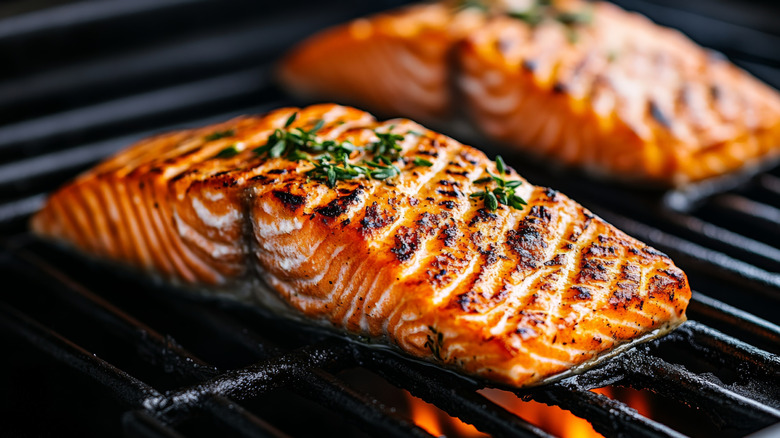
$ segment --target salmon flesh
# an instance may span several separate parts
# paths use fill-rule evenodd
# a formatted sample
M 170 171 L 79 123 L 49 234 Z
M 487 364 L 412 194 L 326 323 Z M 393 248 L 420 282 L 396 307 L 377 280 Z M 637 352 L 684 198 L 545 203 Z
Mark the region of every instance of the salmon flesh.
M 569 0 L 513 2 L 484 0 L 475 2 L 443 2 L 409 6 L 351 22 L 316 34 L 291 51 L 279 67 L 279 79 L 291 91 L 304 96 L 355 103 L 383 114 L 437 122 L 464 115 L 486 136 L 511 148 L 614 179 L 668 187 L 679 186 L 765 165 L 780 157 L 780 94 L 714 52 L 702 48 L 681 33 L 655 24 L 643 16 L 628 12 L 610 3 Z M 524 4 L 528 9 L 514 10 L 512 4 Z M 465 3 L 484 6 L 462 8 Z
M 479 151 L 404 118 L 380 122 L 364 111 L 326 103 L 301 109 L 283 108 L 265 115 L 242 117 L 217 125 L 160 135 L 137 143 L 85 173 L 53 194 L 31 222 L 34 233 L 70 246 L 93 257 L 130 266 L 173 282 L 226 293 L 278 309 L 350 334 L 393 346 L 409 355 L 500 384 L 518 387 L 537 384 L 587 366 L 633 342 L 662 334 L 685 322 L 685 310 L 691 294 L 685 274 L 664 254 L 628 236 L 556 190 L 531 185 L 509 167 L 502 172 L 526 205 L 492 204 L 474 194 L 484 193 L 503 169 Z M 279 131 L 315 132 L 316 142 L 350 142 L 350 163 L 368 162 L 380 135 L 397 135 L 396 175 L 386 178 L 362 176 L 332 182 L 313 175 L 317 162 L 259 153 Z

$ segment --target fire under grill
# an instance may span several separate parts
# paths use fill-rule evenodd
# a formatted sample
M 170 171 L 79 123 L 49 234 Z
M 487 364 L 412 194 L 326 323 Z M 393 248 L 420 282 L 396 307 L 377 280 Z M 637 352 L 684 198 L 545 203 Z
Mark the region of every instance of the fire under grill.
M 478 382 L 342 337 L 282 320 L 264 311 L 217 298 L 202 298 L 77 257 L 34 238 L 25 231 L 25 219 L 42 204 L 45 194 L 94 162 L 151 133 L 299 103 L 276 88 L 270 76 L 274 60 L 297 40 L 323 26 L 402 3 L 397 1 L 296 2 L 295 7 L 279 2 L 140 0 L 136 1 L 12 2 L 0 5 L 0 121 L 0 279 L 0 342 L 6 352 L 0 362 L 4 435 L 45 435 L 212 436 L 310 436 L 316 432 L 344 436 L 429 436 L 440 433 L 457 436 L 545 436 L 577 433 L 555 425 L 577 416 L 606 436 L 741 436 L 761 430 L 778 433 L 780 413 L 780 169 L 774 168 L 690 190 L 665 193 L 590 180 L 570 171 L 549 169 L 518 155 L 503 156 L 531 182 L 560 189 L 624 231 L 669 254 L 688 274 L 695 291 L 688 313 L 690 321 L 670 335 L 635 348 L 586 373 L 544 387 L 512 393 L 484 389 Z M 780 7 L 769 2 L 693 1 L 686 2 L 625 0 L 617 3 L 683 30 L 702 44 L 715 48 L 775 87 L 780 87 L 780 32 L 775 25 Z M 422 419 L 421 408 L 435 412 L 438 424 Z M 531 413 L 551 408 L 544 422 Z M 497 147 L 478 142 L 494 154 Z

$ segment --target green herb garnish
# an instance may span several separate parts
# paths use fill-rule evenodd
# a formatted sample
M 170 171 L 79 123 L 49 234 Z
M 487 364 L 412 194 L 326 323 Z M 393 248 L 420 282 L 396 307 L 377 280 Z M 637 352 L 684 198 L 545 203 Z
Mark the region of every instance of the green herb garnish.
M 560 10 L 549 0 L 536 0 L 522 8 L 510 7 L 506 7 L 502 5 L 491 5 L 491 2 L 484 0 L 461 0 L 456 3 L 456 10 L 460 10 L 468 8 L 476 8 L 486 13 L 497 14 L 504 14 L 519 20 L 523 21 L 533 27 L 538 25 L 547 20 L 555 20 L 568 27 L 572 27 L 578 25 L 591 24 L 593 17 L 592 7 L 588 5 L 581 9 L 576 11 Z M 570 41 L 576 38 L 569 35 L 573 32 L 569 31 L 567 35 Z
M 399 159 L 402 148 L 398 143 L 404 139 L 403 135 L 390 132 L 385 133 L 374 131 L 378 139 L 364 147 L 357 147 L 348 141 L 340 142 L 331 140 L 319 141 L 315 135 L 324 125 L 324 121 L 320 120 L 310 129 L 290 128 L 297 118 L 297 113 L 293 113 L 287 120 L 283 128 L 274 130 L 265 145 L 253 149 L 258 156 L 266 155 L 272 158 L 282 157 L 294 161 L 310 161 L 315 167 L 306 173 L 309 178 L 326 183 L 331 188 L 335 187 L 338 181 L 355 179 L 363 176 L 378 180 L 385 180 L 400 175 L 401 170 L 393 163 Z M 358 151 L 370 152 L 374 157 L 359 164 L 349 162 L 352 154 Z M 415 161 L 415 165 L 432 166 L 427 160 Z
M 442 333 L 436 330 L 433 326 L 429 326 L 430 334 L 425 336 L 427 339 L 423 347 L 430 349 L 435 358 L 442 360 L 441 351 L 443 344 L 444 339 Z
M 519 11 L 508 11 L 506 14 L 513 18 L 518 19 L 527 23 L 533 27 L 537 25 L 542 22 L 545 18 L 545 14 L 544 9 L 535 5 L 525 10 Z
M 236 134 L 234 129 L 227 129 L 229 130 L 220 131 L 216 131 L 204 137 L 204 140 L 208 142 L 227 137 L 232 137 Z
M 237 148 L 235 143 L 218 152 L 213 158 L 230 158 L 240 153 L 240 152 Z
M 515 189 L 521 185 L 523 181 L 515 180 L 507 181 L 503 175 L 508 175 L 509 171 L 500 155 L 496 157 L 496 168 L 499 174 L 495 175 L 486 169 L 489 176 L 475 180 L 473 183 L 478 185 L 487 184 L 494 182 L 497 186 L 491 190 L 488 186 L 483 190 L 471 194 L 470 197 L 474 198 L 478 198 L 484 201 L 485 206 L 489 211 L 493 211 L 497 210 L 499 204 L 507 205 L 519 210 L 522 210 L 525 205 L 527 205 L 526 201 L 515 193 Z
M 378 140 L 369 145 L 369 150 L 376 155 L 385 157 L 392 161 L 398 160 L 399 152 L 403 149 L 397 142 L 404 139 L 403 135 L 391 133 L 392 132 L 382 133 L 375 131 L 374 132 L 378 139 Z M 393 126 L 389 128 L 392 130 Z
M 558 12 L 555 19 L 565 25 L 569 26 L 581 24 L 590 24 L 593 19 L 593 12 L 590 7 L 586 7 L 578 11 L 568 11 Z
M 472 8 L 474 8 L 484 12 L 487 12 L 489 8 L 482 0 L 459 0 L 456 4 L 456 10 L 462 10 Z
M 338 180 L 350 180 L 365 175 L 369 171 L 363 166 L 355 165 L 347 162 L 346 160 L 342 161 L 335 161 L 331 155 L 323 155 L 316 161 L 312 161 L 315 167 L 311 170 L 307 172 L 307 176 L 318 181 L 324 181 L 330 188 L 334 188 Z
M 422 158 L 417 157 L 413 160 L 413 164 L 416 166 L 426 167 L 430 167 L 433 166 L 433 163 L 427 160 Z
M 320 130 L 324 124 L 324 120 L 319 120 L 312 128 L 307 130 L 300 127 L 297 127 L 292 130 L 288 129 L 297 118 L 297 112 L 288 117 L 283 129 L 276 129 L 269 137 L 267 143 L 263 146 L 253 149 L 257 155 L 262 155 L 267 153 L 269 157 L 273 158 L 284 157 L 292 161 L 299 161 L 309 159 L 308 155 L 302 153 L 307 150 L 317 150 L 318 143 L 315 137 L 316 132 Z

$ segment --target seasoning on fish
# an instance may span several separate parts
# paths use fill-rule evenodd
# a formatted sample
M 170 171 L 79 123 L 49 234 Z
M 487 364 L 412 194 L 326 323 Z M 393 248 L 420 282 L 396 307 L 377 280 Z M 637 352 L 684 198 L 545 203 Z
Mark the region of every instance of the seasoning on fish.
M 456 9 L 447 4 L 434 3 L 408 6 L 400 9 L 357 20 L 327 30 L 292 51 L 280 66 L 279 77 L 289 92 L 311 98 L 332 100 L 369 108 L 388 116 L 402 116 L 424 121 L 435 120 L 451 114 L 456 103 L 450 93 L 451 79 L 448 60 L 455 44 L 485 21 L 485 15 L 474 8 Z
M 436 121 L 465 112 L 480 132 L 511 147 L 619 180 L 631 180 L 663 186 L 679 186 L 769 163 L 780 157 L 780 95 L 718 54 L 702 48 L 679 32 L 656 25 L 641 15 L 630 13 L 610 3 L 575 0 L 533 1 L 484 0 L 480 1 L 453 1 L 409 7 L 352 22 L 314 36 L 302 44 L 282 63 L 280 77 L 290 90 L 311 97 L 353 101 L 382 113 Z
M 691 294 L 685 275 L 667 256 L 624 234 L 559 192 L 530 184 L 501 160 L 494 162 L 477 150 L 402 118 L 378 123 L 369 113 L 326 103 L 301 109 L 284 108 L 262 116 L 238 118 L 219 125 L 161 135 L 139 142 L 83 174 L 51 196 L 44 208 L 31 219 L 35 233 L 71 246 L 94 257 L 138 268 L 176 283 L 220 291 L 353 334 L 388 343 L 410 355 L 501 384 L 520 386 L 538 384 L 568 371 L 584 367 L 632 342 L 663 334 L 685 321 L 685 310 Z M 325 162 L 336 175 L 335 181 L 314 171 Z M 491 192 L 499 203 L 471 194 Z M 394 172 L 371 174 L 391 167 Z
M 525 150 L 603 174 L 671 186 L 697 181 L 727 173 L 780 155 L 780 97 L 777 92 L 736 67 L 722 57 L 703 49 L 679 32 L 656 25 L 646 18 L 605 2 L 586 3 L 569 1 L 569 6 L 591 7 L 591 22 L 572 27 L 555 20 L 545 20 L 535 25 L 505 16 L 497 16 L 467 37 L 459 52 L 460 86 L 475 124 L 489 136 Z M 569 38 L 572 31 L 577 33 L 576 42 Z

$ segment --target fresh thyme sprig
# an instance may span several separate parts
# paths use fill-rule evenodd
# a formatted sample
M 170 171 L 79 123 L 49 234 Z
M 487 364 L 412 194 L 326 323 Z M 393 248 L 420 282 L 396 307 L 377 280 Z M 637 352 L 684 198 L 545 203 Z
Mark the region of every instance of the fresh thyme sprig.
M 488 7 L 483 0 L 460 0 L 455 2 L 455 9 L 458 11 L 472 8 L 477 9 L 483 12 L 488 12 Z
M 375 131 L 374 132 L 378 140 L 368 145 L 368 149 L 374 154 L 376 158 L 386 161 L 388 165 L 397 160 L 402 149 L 398 142 L 403 140 L 404 136 L 399 134 L 395 134 L 391 132 L 394 126 L 390 126 L 390 130 L 384 133 Z
M 402 147 L 397 142 L 404 140 L 404 135 L 388 132 L 373 132 L 378 139 L 364 147 L 357 147 L 348 141 L 340 142 L 331 140 L 319 141 L 315 135 L 324 125 L 324 121 L 320 120 L 309 130 L 298 127 L 290 129 L 297 117 L 296 112 L 287 119 L 283 128 L 275 130 L 264 145 L 253 150 L 258 155 L 267 155 L 272 158 L 282 157 L 294 161 L 310 161 L 315 167 L 306 173 L 309 178 L 326 183 L 331 188 L 335 187 L 338 181 L 355 179 L 363 176 L 378 180 L 385 180 L 400 175 L 401 171 L 394 163 L 399 160 Z M 372 153 L 371 159 L 365 160 L 360 164 L 350 162 L 352 154 L 359 151 Z M 417 158 L 412 162 L 418 166 L 431 167 L 432 163 L 425 159 Z
M 310 156 L 304 152 L 307 150 L 317 150 L 318 143 L 315 135 L 324 125 L 324 121 L 320 120 L 309 130 L 298 127 L 291 129 L 287 129 L 293 124 L 297 117 L 297 112 L 291 115 L 287 120 L 283 129 L 276 129 L 269 137 L 266 144 L 253 150 L 258 155 L 262 155 L 267 153 L 269 157 L 273 158 L 284 157 L 292 161 L 310 160 Z
M 428 167 L 432 167 L 433 163 L 428 160 L 421 158 L 418 157 L 414 158 L 413 163 L 415 166 Z
M 234 143 L 218 152 L 214 157 L 215 158 L 231 158 L 240 153 L 241 152 L 237 149 L 237 145 L 238 144 Z
M 526 22 L 531 26 L 535 26 L 547 19 L 552 19 L 566 26 L 571 30 L 573 26 L 590 24 L 593 19 L 593 13 L 592 8 L 589 4 L 577 11 L 562 11 L 548 1 L 536 1 L 529 8 L 522 10 L 511 10 L 507 11 L 507 15 Z
M 488 211 L 493 211 L 497 210 L 499 203 L 510 206 L 521 211 L 525 205 L 527 205 L 526 201 L 515 193 L 516 188 L 522 185 L 522 181 L 516 180 L 507 181 L 503 175 L 508 175 L 509 173 L 501 156 L 496 156 L 496 167 L 498 175 L 492 174 L 488 168 L 486 170 L 489 176 L 475 180 L 473 183 L 478 185 L 495 183 L 496 187 L 491 190 L 486 186 L 484 190 L 473 193 L 469 197 L 482 199 Z
M 316 161 L 312 161 L 315 167 L 306 173 L 307 177 L 319 181 L 324 181 L 330 188 L 334 188 L 339 180 L 351 180 L 367 174 L 368 170 L 363 166 L 355 165 L 350 163 L 345 159 L 338 159 L 329 154 L 322 154 Z
M 485 13 L 504 14 L 525 22 L 532 26 L 536 26 L 546 20 L 552 19 L 568 27 L 569 40 L 574 40 L 571 36 L 574 31 L 573 27 L 577 25 L 591 24 L 593 17 L 592 6 L 588 5 L 577 11 L 561 10 L 549 0 L 536 0 L 531 2 L 527 7 L 520 9 L 498 5 L 491 5 L 491 2 L 486 0 L 458 0 L 455 7 L 458 10 L 472 8 L 477 9 Z
M 234 129 L 228 129 L 223 131 L 216 131 L 212 133 L 205 136 L 204 139 L 207 143 L 208 142 L 216 140 L 227 137 L 232 137 L 236 134 Z

